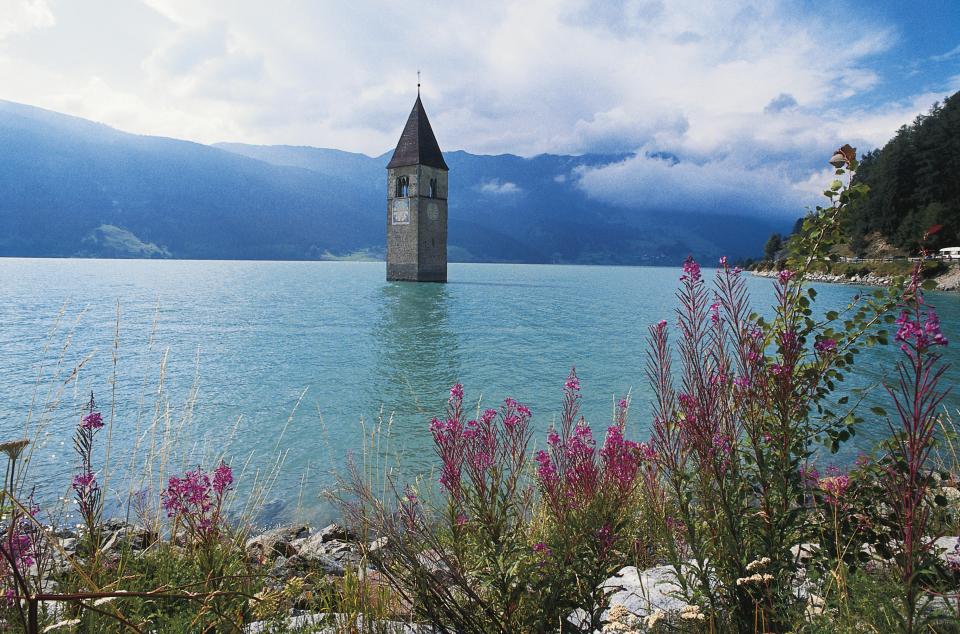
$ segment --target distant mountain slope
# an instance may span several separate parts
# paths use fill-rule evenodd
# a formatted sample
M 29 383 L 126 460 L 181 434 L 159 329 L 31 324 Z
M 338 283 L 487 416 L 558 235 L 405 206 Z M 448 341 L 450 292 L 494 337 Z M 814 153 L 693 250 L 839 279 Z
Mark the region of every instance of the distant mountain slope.
M 28 106 L 0 101 L 0 255 L 278 259 L 314 259 L 357 252 L 383 254 L 387 154 L 376 158 L 335 150 L 291 146 L 205 145 L 165 138 L 130 135 L 96 123 Z M 450 251 L 452 259 L 488 261 L 675 264 L 689 252 L 704 258 L 754 253 L 774 226 L 754 219 L 669 213 L 643 214 L 590 200 L 577 185 L 571 173 L 579 165 L 598 165 L 622 160 L 623 156 L 478 156 L 463 152 L 446 153 L 450 169 Z
M 577 167 L 602 165 L 623 160 L 629 155 L 595 155 L 573 156 L 541 155 L 528 159 L 512 155 L 474 155 L 460 150 L 444 153 L 450 169 L 450 237 L 452 257 L 462 260 L 505 260 L 514 261 L 636 264 L 674 264 L 690 253 L 704 257 L 750 254 L 757 249 L 773 225 L 753 218 L 704 214 L 679 214 L 672 210 L 649 214 L 616 207 L 590 199 L 577 185 L 573 173 Z M 288 146 L 261 146 L 221 143 L 214 146 L 277 165 L 296 166 L 355 181 L 357 190 L 371 197 L 369 205 L 384 207 L 385 167 L 391 152 L 373 158 L 337 150 Z

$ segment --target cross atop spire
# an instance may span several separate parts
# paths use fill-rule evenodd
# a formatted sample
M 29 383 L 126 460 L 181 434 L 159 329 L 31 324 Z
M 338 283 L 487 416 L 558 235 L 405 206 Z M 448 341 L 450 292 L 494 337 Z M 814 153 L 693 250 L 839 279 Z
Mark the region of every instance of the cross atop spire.
M 421 72 L 418 68 L 417 73 L 417 82 L 418 98 L 420 95 L 420 91 L 421 83 L 420 79 L 421 75 Z

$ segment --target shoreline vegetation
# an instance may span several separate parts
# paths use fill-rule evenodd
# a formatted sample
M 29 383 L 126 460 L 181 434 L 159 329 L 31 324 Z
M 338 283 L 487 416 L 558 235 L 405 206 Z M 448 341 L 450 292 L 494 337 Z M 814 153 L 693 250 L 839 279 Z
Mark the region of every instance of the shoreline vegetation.
M 928 258 L 924 271 L 925 278 L 936 278 L 938 290 L 953 291 L 960 289 L 960 261 L 936 258 L 939 250 L 960 245 L 960 181 L 956 176 L 960 167 L 960 93 L 955 93 L 940 103 L 935 103 L 927 114 L 918 116 L 911 125 L 903 125 L 884 147 L 864 154 L 852 183 L 867 187 L 873 194 L 853 201 L 842 222 L 843 236 L 829 251 L 832 262 L 829 272 L 819 272 L 816 281 L 886 286 L 896 283 L 897 277 L 908 277 L 912 266 L 910 260 L 921 255 Z M 762 262 L 749 262 L 748 268 L 766 276 L 782 268 L 789 253 L 789 243 L 802 227 L 805 219 L 799 218 L 790 235 L 771 234 L 765 246 Z
M 73 442 L 76 470 L 67 488 L 81 524 L 65 528 L 61 509 L 35 504 L 29 476 L 30 438 L 0 443 L 7 470 L 0 501 L 0 619 L 14 632 L 381 632 L 477 634 L 699 632 L 960 632 L 960 469 L 955 428 L 942 403 L 953 386 L 943 384 L 945 335 L 924 291 L 932 288 L 921 259 L 888 287 L 864 293 L 818 317 L 816 291 L 806 282 L 823 273 L 850 205 L 868 192 L 851 178 L 859 166 L 854 149 L 845 145 L 829 159 L 837 178 L 827 191 L 829 203 L 805 219 L 776 275 L 774 316 L 765 320 L 753 310 L 743 270 L 721 259 L 712 280 L 689 258 L 679 279 L 677 313 L 648 327 L 646 373 L 654 395 L 649 437 L 636 439 L 629 394 L 617 401 L 609 424 L 586 420 L 580 412 L 581 385 L 574 368 L 562 384 L 559 416 L 543 438 L 534 438 L 531 409 L 513 399 L 481 411 L 461 384 L 451 386 L 446 410 L 423 427 L 433 440 L 438 476 L 407 479 L 390 468 L 390 423 L 375 427 L 329 497 L 340 509 L 342 520 L 318 530 L 291 524 L 256 534 L 251 520 L 263 494 L 240 499 L 237 487 L 243 476 L 257 479 L 253 492 L 269 488 L 270 475 L 244 473 L 227 455 L 209 455 L 198 464 L 163 439 L 142 450 L 144 475 L 131 479 L 124 520 L 104 518 L 104 492 L 109 490 L 112 417 L 91 398 L 77 417 Z M 885 386 L 895 410 L 864 409 L 861 396 L 843 384 L 865 346 L 891 345 L 897 360 Z M 832 465 L 830 457 L 867 422 L 888 426 L 888 437 L 849 466 Z M 181 434 L 168 410 L 157 417 L 174 443 Z

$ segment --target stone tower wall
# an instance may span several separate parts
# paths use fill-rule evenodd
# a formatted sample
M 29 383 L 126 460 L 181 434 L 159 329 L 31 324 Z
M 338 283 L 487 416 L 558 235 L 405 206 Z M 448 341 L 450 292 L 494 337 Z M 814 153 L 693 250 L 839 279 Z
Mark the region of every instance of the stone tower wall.
M 419 274 L 418 279 L 422 281 L 438 281 L 445 282 L 447 278 L 447 205 L 448 171 L 426 166 L 420 166 L 418 180 L 420 187 L 418 223 L 419 231 Z M 429 198 L 428 185 L 431 179 L 437 179 L 437 190 L 434 198 Z
M 421 165 L 413 165 L 387 169 L 387 279 L 403 281 L 427 281 L 444 282 L 447 278 L 447 207 L 448 171 Z M 408 197 L 399 199 L 396 195 L 396 178 L 406 176 L 409 180 Z M 430 178 L 437 179 L 437 188 L 434 198 L 428 198 Z

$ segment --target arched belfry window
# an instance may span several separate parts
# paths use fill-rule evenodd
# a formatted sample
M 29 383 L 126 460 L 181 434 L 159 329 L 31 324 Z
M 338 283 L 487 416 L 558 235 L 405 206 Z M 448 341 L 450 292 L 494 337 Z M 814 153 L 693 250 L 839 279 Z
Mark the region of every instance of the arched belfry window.
M 428 198 L 437 198 L 437 180 L 438 179 L 434 178 L 429 179 Z
M 396 178 L 396 186 L 395 197 L 407 197 L 409 194 L 409 176 L 401 176 Z

